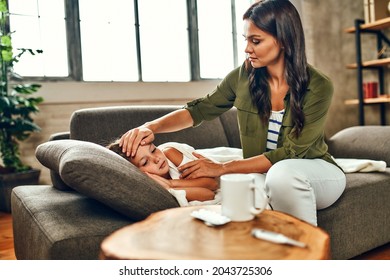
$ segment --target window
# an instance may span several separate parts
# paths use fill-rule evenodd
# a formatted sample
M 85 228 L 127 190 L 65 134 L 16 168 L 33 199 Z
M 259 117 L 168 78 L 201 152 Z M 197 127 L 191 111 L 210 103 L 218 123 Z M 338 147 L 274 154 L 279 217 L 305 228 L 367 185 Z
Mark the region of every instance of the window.
M 13 32 L 12 37 L 14 52 L 18 53 L 18 48 L 43 49 L 45 54 L 33 56 L 25 53 L 22 60 L 14 66 L 16 73 L 23 76 L 51 76 L 64 77 L 68 76 L 68 62 L 66 41 L 65 14 L 63 0 L 14 0 L 9 1 L 10 21 L 10 31 Z
M 135 38 L 133 1 L 125 0 L 113 0 L 109 1 L 105 0 L 79 0 L 80 25 L 83 77 L 85 81 L 138 81 L 137 56 Z M 93 3 L 94 9 L 90 8 Z
M 244 41 L 242 35 L 242 15 L 253 0 L 167 0 L 163 1 L 149 0 L 74 0 L 70 1 L 60 0 L 11 0 L 9 4 L 11 30 L 16 32 L 12 35 L 14 49 L 21 48 L 43 49 L 43 54 L 32 56 L 26 55 L 15 67 L 16 72 L 23 76 L 40 77 L 47 79 L 68 79 L 84 81 L 170 81 L 180 82 L 193 80 L 221 78 L 244 60 Z
M 187 8 L 186 1 L 180 0 L 166 0 L 162 1 L 148 0 L 139 1 L 140 36 L 142 71 L 142 77 L 144 81 L 190 81 L 189 49 L 189 43 L 187 25 Z
M 205 0 L 197 0 L 198 8 L 199 47 L 200 67 L 200 74 L 201 78 L 220 78 L 226 75 L 234 67 L 233 44 L 233 37 L 231 5 L 230 1 L 222 0 L 215 0 L 211 1 Z M 215 11 L 219 11 L 214 15 L 213 17 Z

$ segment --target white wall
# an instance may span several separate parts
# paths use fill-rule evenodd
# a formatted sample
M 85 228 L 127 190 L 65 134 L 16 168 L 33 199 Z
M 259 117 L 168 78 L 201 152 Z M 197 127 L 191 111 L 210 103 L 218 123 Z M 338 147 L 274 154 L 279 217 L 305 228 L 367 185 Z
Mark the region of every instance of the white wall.
M 88 82 L 58 82 L 42 83 L 42 87 L 38 94 L 44 98 L 46 104 L 71 103 L 88 103 L 101 102 L 136 101 L 159 100 L 186 99 L 191 99 L 203 96 L 211 91 L 219 82 L 219 80 L 207 80 L 205 81 L 200 81 L 184 83 L 174 83 L 170 82 L 162 83 L 158 82 L 154 83 L 150 82 L 136 82 L 132 83 L 118 82 L 112 83 L 98 82 L 92 83 Z

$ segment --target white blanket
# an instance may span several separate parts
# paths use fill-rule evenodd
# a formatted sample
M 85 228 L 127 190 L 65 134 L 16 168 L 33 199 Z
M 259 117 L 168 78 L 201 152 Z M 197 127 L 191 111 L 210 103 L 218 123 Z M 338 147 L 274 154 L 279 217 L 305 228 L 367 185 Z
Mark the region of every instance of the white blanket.
M 381 161 L 366 159 L 361 159 L 339 158 L 333 158 L 338 165 L 342 168 L 345 173 L 366 172 L 382 172 L 386 171 L 387 165 L 385 161 Z M 242 151 L 241 149 L 225 147 L 218 147 L 220 148 L 202 149 L 196 151 L 204 156 L 219 162 L 225 162 L 231 160 L 242 159 Z
M 360 159 L 338 158 L 334 158 L 335 162 L 342 168 L 345 173 L 364 172 L 383 172 L 387 169 L 386 168 L 387 165 L 385 161 L 378 161 L 366 159 Z
M 202 149 L 198 149 L 195 151 L 205 157 L 217 162 L 222 163 L 227 162 L 232 160 L 236 160 L 243 159 L 243 156 L 242 149 L 237 148 L 225 147 L 214 147 L 216 148 Z

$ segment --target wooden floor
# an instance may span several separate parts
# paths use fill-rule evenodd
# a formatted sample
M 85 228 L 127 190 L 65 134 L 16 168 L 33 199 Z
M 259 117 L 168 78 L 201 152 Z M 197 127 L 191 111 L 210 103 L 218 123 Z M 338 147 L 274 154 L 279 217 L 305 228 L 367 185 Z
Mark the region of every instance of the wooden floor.
M 12 215 L 0 212 L 0 260 L 15 260 L 16 258 L 14 252 L 13 238 L 12 223 Z
M 12 221 L 12 215 L 7 213 L 0 212 L 0 260 L 16 260 L 14 252 L 13 240 Z M 385 245 L 354 258 L 354 260 L 390 260 L 390 243 Z

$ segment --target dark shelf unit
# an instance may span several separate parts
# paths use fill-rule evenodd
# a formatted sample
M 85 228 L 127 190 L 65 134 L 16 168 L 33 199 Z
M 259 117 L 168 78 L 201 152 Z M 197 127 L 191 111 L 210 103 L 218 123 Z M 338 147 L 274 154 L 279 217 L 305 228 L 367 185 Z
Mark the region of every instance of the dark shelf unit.
M 377 43 L 377 51 L 379 52 L 386 43 L 390 48 L 390 41 L 382 31 L 384 29 L 390 27 L 390 18 L 385 18 L 371 23 L 365 24 L 364 20 L 356 19 L 354 27 L 346 30 L 347 33 L 355 33 L 356 63 L 347 65 L 347 69 L 356 69 L 357 79 L 358 99 L 346 100 L 345 104 L 358 104 L 359 112 L 359 125 L 365 125 L 365 114 L 364 107 L 367 105 L 375 105 L 380 107 L 380 121 L 381 125 L 386 125 L 386 104 L 390 102 L 390 95 L 384 93 L 384 66 L 390 65 L 390 58 L 380 58 L 369 61 L 362 61 L 362 51 L 361 42 L 363 33 L 367 33 L 376 35 Z M 377 98 L 364 99 L 363 84 L 363 70 L 373 70 L 378 71 L 379 97 Z

